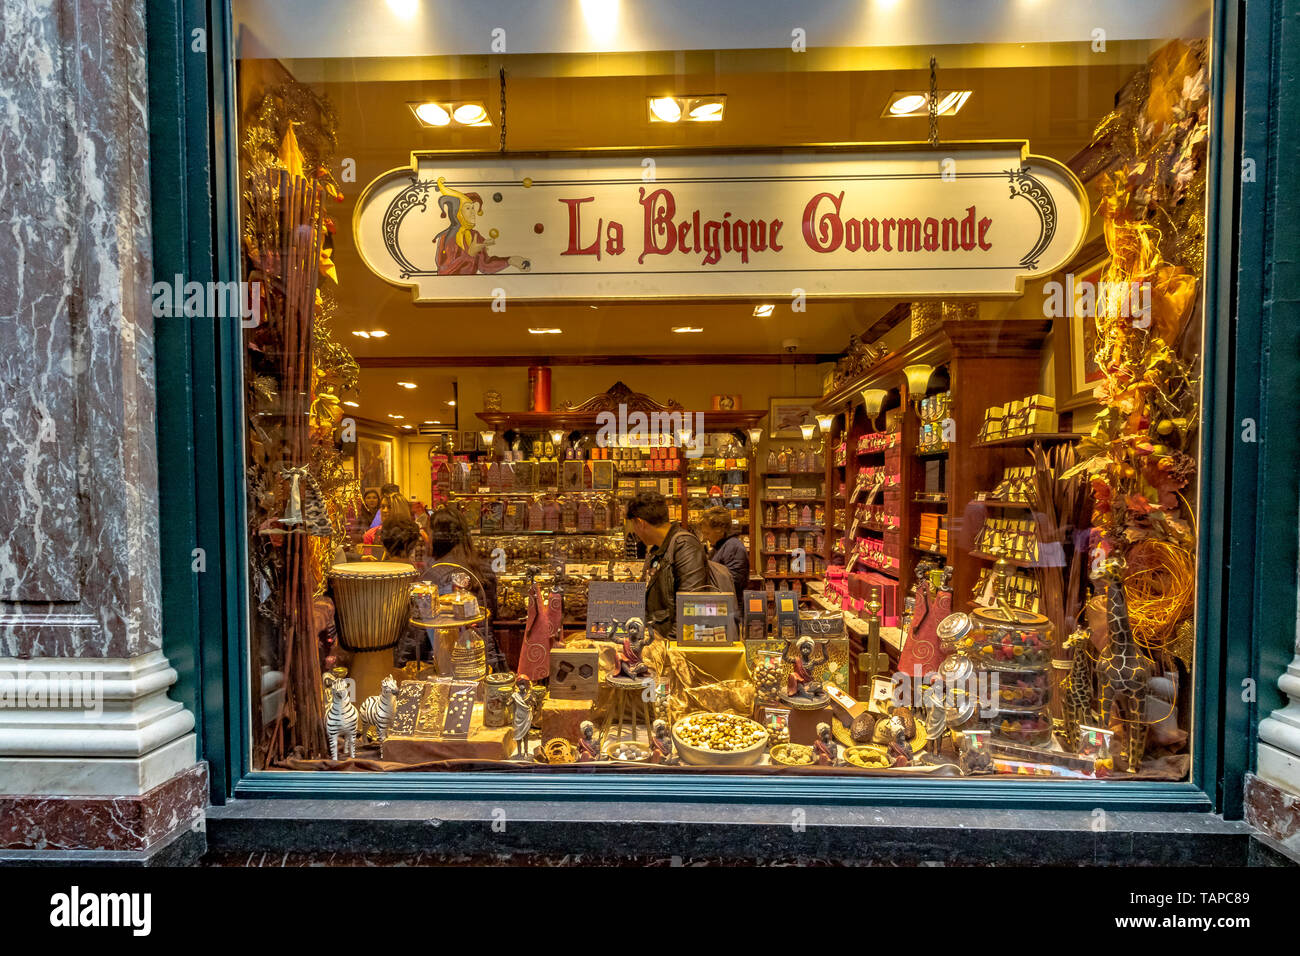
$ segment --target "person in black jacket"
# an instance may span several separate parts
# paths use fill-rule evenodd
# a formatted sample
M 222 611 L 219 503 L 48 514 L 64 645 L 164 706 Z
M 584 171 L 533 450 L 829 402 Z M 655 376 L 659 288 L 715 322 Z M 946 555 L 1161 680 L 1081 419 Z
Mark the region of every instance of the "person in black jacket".
M 666 499 L 658 492 L 642 491 L 629 501 L 626 513 L 626 530 L 640 539 L 648 547 L 644 578 L 647 584 L 646 605 L 647 623 L 662 637 L 669 639 L 675 637 L 676 619 L 676 595 L 678 591 L 692 592 L 706 589 L 709 583 L 707 559 L 703 543 L 678 523 L 669 521 Z
M 743 593 L 749 581 L 750 571 L 749 555 L 735 528 L 732 512 L 724 507 L 716 506 L 704 512 L 700 526 L 701 535 L 710 548 L 708 555 L 710 559 L 728 568 L 733 578 L 736 597 L 736 606 L 738 610 L 742 607 Z

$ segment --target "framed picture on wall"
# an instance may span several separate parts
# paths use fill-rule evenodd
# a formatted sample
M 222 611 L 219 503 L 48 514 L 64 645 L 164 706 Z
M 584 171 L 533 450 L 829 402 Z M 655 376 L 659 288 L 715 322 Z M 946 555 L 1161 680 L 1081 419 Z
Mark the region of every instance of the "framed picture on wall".
M 394 444 L 391 438 L 377 436 L 357 435 L 357 458 L 356 473 L 362 489 L 376 488 L 394 481 Z
M 1071 301 L 1067 303 L 1067 314 L 1054 321 L 1055 353 L 1058 409 L 1068 410 L 1093 404 L 1095 400 L 1093 394 L 1094 387 L 1104 376 L 1096 361 L 1096 325 L 1094 316 L 1097 303 L 1096 296 L 1109 256 L 1092 257 L 1080 268 L 1068 268 L 1065 274 L 1073 276 Z
M 772 438 L 802 439 L 800 428 L 801 424 L 816 423 L 813 407 L 820 397 L 809 398 L 771 398 L 769 408 L 769 433 Z

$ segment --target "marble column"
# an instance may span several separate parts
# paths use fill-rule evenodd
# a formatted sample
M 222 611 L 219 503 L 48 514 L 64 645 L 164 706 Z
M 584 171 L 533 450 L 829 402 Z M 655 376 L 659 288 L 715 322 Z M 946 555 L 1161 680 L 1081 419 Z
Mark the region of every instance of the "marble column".
M 6 129 L 0 140 L 0 190 L 5 254 L 0 259 L 0 462 L 0 851 L 125 851 L 144 853 L 202 829 L 207 769 L 197 761 L 193 715 L 166 695 L 177 676 L 162 653 L 154 368 L 144 0 L 10 0 L 0 20 L 0 106 Z
M 1297 620 L 1296 655 L 1278 680 L 1279 687 L 1289 699 L 1288 704 L 1274 711 L 1258 725 L 1257 773 L 1247 776 L 1245 784 L 1245 816 L 1249 822 L 1300 855 L 1300 620 Z

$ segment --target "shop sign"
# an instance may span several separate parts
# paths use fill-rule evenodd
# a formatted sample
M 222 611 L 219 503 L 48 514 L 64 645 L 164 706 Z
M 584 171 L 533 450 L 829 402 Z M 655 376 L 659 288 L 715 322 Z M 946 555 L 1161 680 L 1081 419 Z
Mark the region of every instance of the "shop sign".
M 748 153 L 729 155 L 508 156 L 469 159 L 449 154 L 413 153 L 411 165 L 380 175 L 361 193 L 353 222 L 357 247 L 370 269 L 392 284 L 411 287 L 416 301 L 743 298 L 843 296 L 1011 296 L 1021 293 L 1025 279 L 1049 275 L 1073 259 L 1088 231 L 1088 203 L 1082 186 L 1069 169 L 1052 159 L 1030 155 L 1024 142 L 885 149 L 871 152 Z

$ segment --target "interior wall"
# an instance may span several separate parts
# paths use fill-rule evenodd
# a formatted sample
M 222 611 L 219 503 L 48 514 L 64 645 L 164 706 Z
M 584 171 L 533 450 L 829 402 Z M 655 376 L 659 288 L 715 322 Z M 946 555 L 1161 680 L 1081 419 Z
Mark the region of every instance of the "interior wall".
M 822 379 L 830 365 L 793 365 L 569 366 L 552 367 L 552 409 L 567 400 L 576 404 L 605 391 L 619 380 L 635 391 L 642 392 L 659 401 L 676 400 L 688 410 L 704 410 L 706 431 L 713 394 L 739 395 L 742 409 L 767 409 L 771 398 L 820 397 Z M 483 393 L 494 388 L 501 393 L 503 410 L 525 410 L 528 406 L 528 369 L 520 367 L 469 367 L 456 370 L 458 430 L 478 430 L 484 425 L 475 413 L 483 409 Z M 429 448 L 433 442 L 426 437 L 398 438 L 395 467 L 404 495 L 428 503 L 430 492 Z

